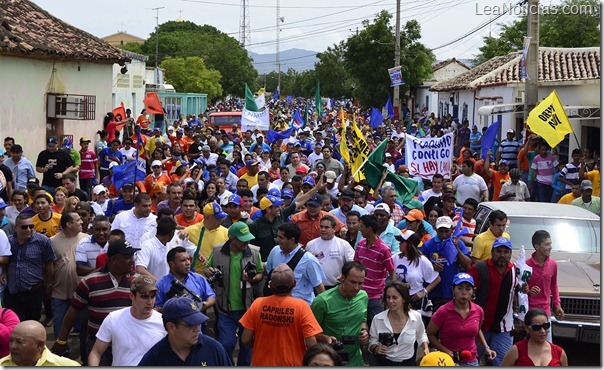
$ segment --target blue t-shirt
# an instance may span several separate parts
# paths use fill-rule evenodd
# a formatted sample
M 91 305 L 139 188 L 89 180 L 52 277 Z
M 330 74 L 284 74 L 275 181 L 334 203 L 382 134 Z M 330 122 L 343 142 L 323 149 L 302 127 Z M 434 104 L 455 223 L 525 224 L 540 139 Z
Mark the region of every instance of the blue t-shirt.
M 442 281 L 428 294 L 430 298 L 437 298 L 452 299 L 452 282 L 454 277 L 459 271 L 460 266 L 457 257 L 457 249 L 453 243 L 452 238 L 441 241 L 437 236 L 425 242 L 420 250 L 432 263 L 438 262 L 444 265 L 443 271 L 439 272 Z M 470 257 L 469 253 L 464 243 L 459 243 L 460 249 L 462 253 Z
M 207 301 L 211 297 L 215 297 L 215 293 L 208 282 L 202 275 L 190 271 L 182 283 L 188 288 L 200 297 L 203 301 Z M 163 307 L 164 303 L 168 300 L 167 295 L 171 287 L 171 281 L 176 278 L 170 272 L 157 281 L 156 285 L 158 289 L 155 306 L 158 307 Z
M 168 335 L 153 346 L 143 357 L 137 366 L 230 366 L 234 366 L 231 358 L 227 353 L 223 346 L 216 340 L 199 332 L 198 343 L 191 348 L 190 353 L 184 362 L 172 349 L 168 341 Z
M 134 202 L 130 203 L 125 203 L 123 199 L 119 199 L 109 203 L 106 211 L 105 212 L 105 216 L 110 217 L 113 215 L 117 215 L 119 212 L 123 211 L 127 211 L 133 208 L 134 204 Z
M 112 162 L 107 158 L 110 157 L 118 157 L 120 161 L 120 165 L 123 161 L 123 155 L 118 149 L 116 152 L 112 152 L 110 147 L 105 147 L 107 148 L 102 149 L 98 156 L 99 160 L 100 160 L 100 164 L 99 168 L 104 170 L 108 170 L 110 162 Z

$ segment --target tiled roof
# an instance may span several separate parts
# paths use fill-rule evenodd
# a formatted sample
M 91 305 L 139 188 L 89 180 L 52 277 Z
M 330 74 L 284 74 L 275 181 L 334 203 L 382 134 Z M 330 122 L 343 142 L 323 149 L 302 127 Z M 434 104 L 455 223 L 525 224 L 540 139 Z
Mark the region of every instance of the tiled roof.
M 130 60 L 121 51 L 92 35 L 69 24 L 53 16 L 32 2 L 25 0 L 0 0 L 0 55 L 5 55 L 50 60 L 89 61 L 99 63 L 106 63 L 111 64 Z
M 539 82 L 558 82 L 596 79 L 600 79 L 600 51 L 599 47 L 585 48 L 551 48 L 541 47 L 539 51 Z M 521 52 L 516 52 L 503 56 L 496 57 L 454 78 L 435 85 L 430 89 L 434 91 L 473 90 L 481 87 L 522 82 L 519 75 L 520 69 Z
M 439 62 L 438 62 L 432 65 L 432 72 L 434 72 L 450 64 L 451 63 L 455 63 L 459 64 L 465 68 L 470 69 L 471 69 L 471 67 L 459 60 L 455 58 L 450 58 Z

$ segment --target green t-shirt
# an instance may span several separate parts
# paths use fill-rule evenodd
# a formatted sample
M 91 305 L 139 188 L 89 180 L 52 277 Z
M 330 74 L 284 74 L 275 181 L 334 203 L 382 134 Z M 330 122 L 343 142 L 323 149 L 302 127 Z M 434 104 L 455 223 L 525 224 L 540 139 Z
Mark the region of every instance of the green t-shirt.
M 355 337 L 356 341 L 354 345 L 344 345 L 344 350 L 349 353 L 349 361 L 348 366 L 364 366 L 361 348 L 358 338 L 361 330 L 361 326 L 366 320 L 367 316 L 368 296 L 366 292 L 362 290 L 353 298 L 347 298 L 343 297 L 339 290 L 339 287 L 335 287 L 317 296 L 313 301 L 311 307 L 315 317 L 323 329 L 323 334 L 336 337 L 341 342 L 344 335 Z

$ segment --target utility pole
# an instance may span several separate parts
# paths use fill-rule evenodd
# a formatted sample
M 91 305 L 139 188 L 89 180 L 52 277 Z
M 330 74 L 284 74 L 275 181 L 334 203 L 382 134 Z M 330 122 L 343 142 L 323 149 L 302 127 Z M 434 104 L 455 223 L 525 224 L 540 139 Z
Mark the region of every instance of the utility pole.
M 394 67 L 400 66 L 400 4 L 401 0 L 396 0 L 396 15 L 395 44 Z M 400 86 L 394 86 L 394 91 L 393 93 L 394 97 L 394 101 L 395 119 L 401 119 L 400 108 L 401 108 L 400 97 Z
M 277 0 L 276 13 L 276 67 L 277 65 L 278 80 L 277 89 L 280 93 L 280 54 L 280 47 L 279 42 L 280 42 L 279 38 L 280 34 L 280 2 L 281 1 Z
M 526 79 L 525 86 L 524 113 L 523 117 L 525 123 L 529 113 L 536 105 L 538 98 L 538 77 L 539 35 L 539 0 L 528 0 L 527 4 L 528 8 L 527 31 L 527 37 L 531 37 L 526 63 L 526 70 L 528 78 Z
M 159 10 L 165 8 L 163 7 L 156 7 L 158 8 L 153 8 L 151 9 L 156 11 L 156 38 L 155 59 L 155 79 L 156 85 L 159 85 L 159 74 L 158 63 L 158 59 L 159 31 Z

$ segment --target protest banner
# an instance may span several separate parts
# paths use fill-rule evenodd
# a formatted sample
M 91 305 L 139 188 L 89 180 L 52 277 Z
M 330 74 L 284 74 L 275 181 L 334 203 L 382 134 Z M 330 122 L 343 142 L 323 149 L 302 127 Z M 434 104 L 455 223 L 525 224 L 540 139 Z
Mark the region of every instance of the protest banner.
M 392 68 L 388 69 L 391 81 L 391 87 L 400 85 L 404 84 L 404 82 L 402 78 L 401 70 L 401 66 L 399 66 Z
M 448 133 L 439 138 L 419 138 L 406 134 L 405 152 L 407 160 L 407 164 L 411 173 L 427 180 L 431 180 L 434 174 L 438 173 L 443 175 L 445 179 L 450 179 L 451 175 L 451 166 L 453 154 L 453 133 Z
M 350 157 L 352 174 L 354 175 L 354 178 L 357 182 L 362 180 L 366 177 L 360 170 L 364 163 L 367 159 L 369 155 L 370 151 L 369 147 L 361 131 L 356 124 L 356 117 L 352 123 L 352 134 L 351 138 L 352 148 L 352 152 Z
M 242 132 L 249 130 L 253 130 L 257 129 L 263 131 L 269 130 L 269 109 L 267 108 L 260 112 L 256 112 L 248 110 L 245 107 L 242 111 L 241 124 L 241 128 Z

